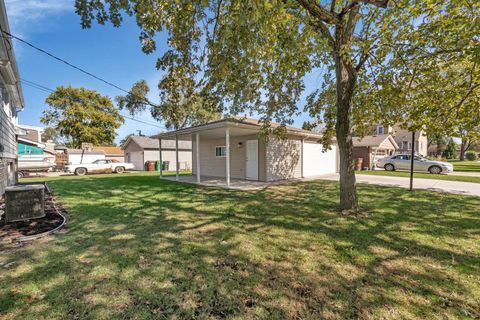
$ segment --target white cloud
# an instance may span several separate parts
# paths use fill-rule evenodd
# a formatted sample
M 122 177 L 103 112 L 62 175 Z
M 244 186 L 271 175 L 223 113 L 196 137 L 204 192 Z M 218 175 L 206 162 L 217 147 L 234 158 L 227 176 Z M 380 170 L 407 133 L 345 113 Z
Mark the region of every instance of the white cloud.
M 44 24 L 49 17 L 69 11 L 73 12 L 74 8 L 74 0 L 5 0 L 10 27 L 11 31 L 17 35 L 24 36 L 33 30 L 37 31 L 44 28 Z

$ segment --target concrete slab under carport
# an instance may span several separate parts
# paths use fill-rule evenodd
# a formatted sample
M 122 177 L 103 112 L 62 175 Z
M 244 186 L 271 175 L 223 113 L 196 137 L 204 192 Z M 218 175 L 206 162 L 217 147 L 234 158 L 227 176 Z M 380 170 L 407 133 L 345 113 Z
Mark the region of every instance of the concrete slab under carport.
M 257 190 L 261 190 L 267 188 L 271 186 L 288 184 L 300 182 L 305 181 L 310 181 L 320 179 L 330 179 L 332 174 L 298 179 L 281 180 L 268 182 L 247 180 L 243 179 L 231 179 L 229 186 L 226 183 L 225 177 L 221 177 L 201 176 L 201 181 L 199 184 L 197 181 L 197 177 L 194 175 L 180 175 L 177 180 L 175 176 L 165 176 L 160 179 L 185 183 L 196 184 L 204 186 L 216 187 L 228 189 L 248 191 Z

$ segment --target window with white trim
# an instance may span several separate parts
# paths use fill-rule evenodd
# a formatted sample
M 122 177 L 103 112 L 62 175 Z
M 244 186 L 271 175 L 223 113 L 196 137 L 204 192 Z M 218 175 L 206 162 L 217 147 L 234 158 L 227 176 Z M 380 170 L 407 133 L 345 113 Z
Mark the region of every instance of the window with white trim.
M 382 126 L 377 126 L 377 134 L 379 135 L 383 135 L 384 133 L 384 127 Z
M 217 146 L 215 149 L 215 156 L 218 157 L 226 157 L 226 146 Z

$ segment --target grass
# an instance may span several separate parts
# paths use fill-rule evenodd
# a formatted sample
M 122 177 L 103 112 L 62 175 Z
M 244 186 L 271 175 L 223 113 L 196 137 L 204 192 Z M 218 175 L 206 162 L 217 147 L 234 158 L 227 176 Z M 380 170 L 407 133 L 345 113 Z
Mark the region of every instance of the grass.
M 453 160 L 449 160 L 449 162 L 453 164 L 454 168 L 454 171 L 477 172 L 480 172 L 480 161 L 465 161 Z
M 447 319 L 480 317 L 480 198 L 421 191 L 410 193 L 404 189 L 359 185 L 360 202 L 368 216 L 361 218 L 341 216 L 337 211 L 338 186 L 336 182 L 316 181 L 272 187 L 260 192 L 245 192 L 201 187 L 161 180 L 154 174 L 127 174 L 48 178 L 48 182 L 70 214 L 67 232 L 20 249 L 0 253 L 0 318 L 5 319 L 353 319 Z
M 465 182 L 480 183 L 480 176 L 460 176 L 440 174 L 440 175 L 436 174 L 424 173 L 414 173 L 414 178 L 432 179 L 439 180 L 454 181 Z M 356 174 L 368 175 L 389 176 L 406 177 L 410 177 L 410 173 L 405 171 L 392 171 L 377 170 L 373 171 L 356 171 Z

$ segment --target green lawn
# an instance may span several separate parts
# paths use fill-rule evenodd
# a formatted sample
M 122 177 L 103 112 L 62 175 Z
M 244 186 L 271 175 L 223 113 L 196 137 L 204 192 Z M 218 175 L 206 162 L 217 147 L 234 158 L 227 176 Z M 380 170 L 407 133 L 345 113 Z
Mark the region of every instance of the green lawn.
M 475 172 L 480 172 L 480 161 L 465 161 L 453 160 L 449 160 L 449 162 L 453 164 L 454 168 L 454 171 L 458 171 Z
M 0 318 L 5 319 L 357 319 L 468 319 L 480 316 L 480 198 L 421 191 L 410 193 L 404 189 L 359 185 L 360 201 L 366 216 L 359 218 L 339 215 L 337 211 L 338 184 L 334 182 L 316 181 L 274 187 L 258 192 L 246 192 L 200 187 L 161 180 L 154 174 L 126 174 L 51 178 L 47 181 L 70 212 L 68 232 L 14 251 L 0 253 Z
M 441 175 L 436 174 L 424 173 L 414 173 L 414 178 L 434 179 L 439 180 L 456 181 L 467 182 L 480 183 L 480 177 L 470 176 L 459 176 L 440 174 Z M 410 173 L 406 171 L 392 171 L 376 170 L 374 171 L 356 171 L 357 174 L 374 175 L 387 176 L 410 177 Z

